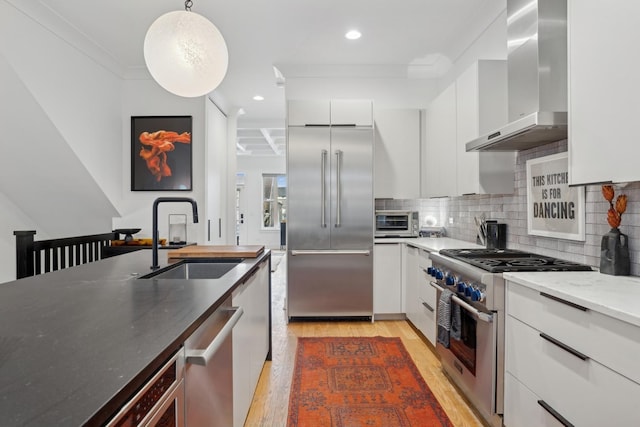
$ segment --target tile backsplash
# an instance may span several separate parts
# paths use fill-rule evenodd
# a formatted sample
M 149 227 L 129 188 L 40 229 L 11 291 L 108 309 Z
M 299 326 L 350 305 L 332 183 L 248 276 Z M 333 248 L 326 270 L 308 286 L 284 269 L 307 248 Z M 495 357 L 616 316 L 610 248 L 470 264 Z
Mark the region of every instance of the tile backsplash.
M 610 230 L 607 219 L 608 202 L 602 197 L 600 185 L 587 186 L 585 201 L 585 241 L 576 241 L 536 236 L 527 234 L 526 177 L 526 160 L 567 151 L 567 141 L 565 140 L 518 153 L 516 161 L 515 189 L 513 194 L 501 195 L 474 195 L 457 197 L 430 199 L 384 199 L 376 200 L 376 209 L 406 209 L 420 211 L 420 220 L 422 225 L 434 223 L 445 228 L 448 237 L 476 243 L 476 228 L 474 217 L 484 213 L 488 219 L 494 219 L 507 224 L 507 247 L 560 258 L 599 267 L 600 263 L 600 248 L 602 236 Z M 640 276 L 640 182 L 632 182 L 623 187 L 614 184 L 615 194 L 626 194 L 628 198 L 627 210 L 622 216 L 621 232 L 628 236 L 631 262 L 631 275 Z

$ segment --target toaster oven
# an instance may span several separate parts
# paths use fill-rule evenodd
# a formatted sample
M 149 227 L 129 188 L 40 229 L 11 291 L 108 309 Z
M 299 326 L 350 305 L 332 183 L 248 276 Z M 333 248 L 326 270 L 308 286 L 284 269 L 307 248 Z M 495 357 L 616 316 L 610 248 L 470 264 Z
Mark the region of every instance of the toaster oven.
M 418 237 L 419 231 L 419 212 L 415 211 L 383 210 L 375 212 L 375 237 Z

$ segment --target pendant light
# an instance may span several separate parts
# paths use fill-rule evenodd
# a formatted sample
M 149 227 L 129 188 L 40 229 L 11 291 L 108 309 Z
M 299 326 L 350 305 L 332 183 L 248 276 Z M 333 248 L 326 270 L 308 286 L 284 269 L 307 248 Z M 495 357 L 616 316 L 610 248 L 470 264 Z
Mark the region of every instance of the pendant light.
M 210 21 L 201 15 L 191 11 L 192 1 L 188 0 L 185 3 L 185 10 L 166 13 L 155 20 L 147 31 L 144 42 L 144 56 L 147 67 L 154 80 L 166 90 L 176 95 L 184 97 L 196 97 L 204 95 L 212 91 L 222 82 L 228 67 L 228 50 L 222 34 Z

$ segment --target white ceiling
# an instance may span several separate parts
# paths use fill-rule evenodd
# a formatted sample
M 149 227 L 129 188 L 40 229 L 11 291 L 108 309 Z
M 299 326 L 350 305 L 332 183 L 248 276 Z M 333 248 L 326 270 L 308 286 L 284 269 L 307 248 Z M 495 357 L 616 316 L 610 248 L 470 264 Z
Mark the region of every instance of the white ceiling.
M 225 38 L 230 55 L 228 73 L 213 96 L 229 114 L 244 109 L 238 123 L 239 143 L 248 153 L 284 154 L 284 120 L 285 112 L 284 89 L 276 85 L 273 67 L 277 66 L 285 77 L 348 77 L 433 78 L 443 73 L 505 8 L 505 0 L 226 0 L 193 0 L 192 11 L 205 16 L 217 26 Z M 152 22 L 163 13 L 184 8 L 184 0 L 113 0 L 98 2 L 79 0 L 40 0 L 37 4 L 41 12 L 54 13 L 87 38 L 92 47 L 98 47 L 102 54 L 126 76 L 145 69 L 142 47 L 146 31 Z M 343 35 L 353 27 L 362 32 L 362 38 L 355 41 L 346 40 Z M 27 7 L 24 1 L 7 0 L 19 7 Z M 257 94 L 263 95 L 265 101 L 255 101 L 251 98 Z

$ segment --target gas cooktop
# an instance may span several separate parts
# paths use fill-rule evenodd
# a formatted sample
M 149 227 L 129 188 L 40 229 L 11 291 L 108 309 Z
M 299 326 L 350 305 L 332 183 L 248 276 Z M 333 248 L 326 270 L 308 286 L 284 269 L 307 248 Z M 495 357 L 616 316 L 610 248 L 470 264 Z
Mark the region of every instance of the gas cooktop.
M 565 260 L 512 249 L 444 249 L 439 251 L 440 254 L 464 262 L 493 273 L 512 272 L 543 271 L 593 271 L 590 266 Z

